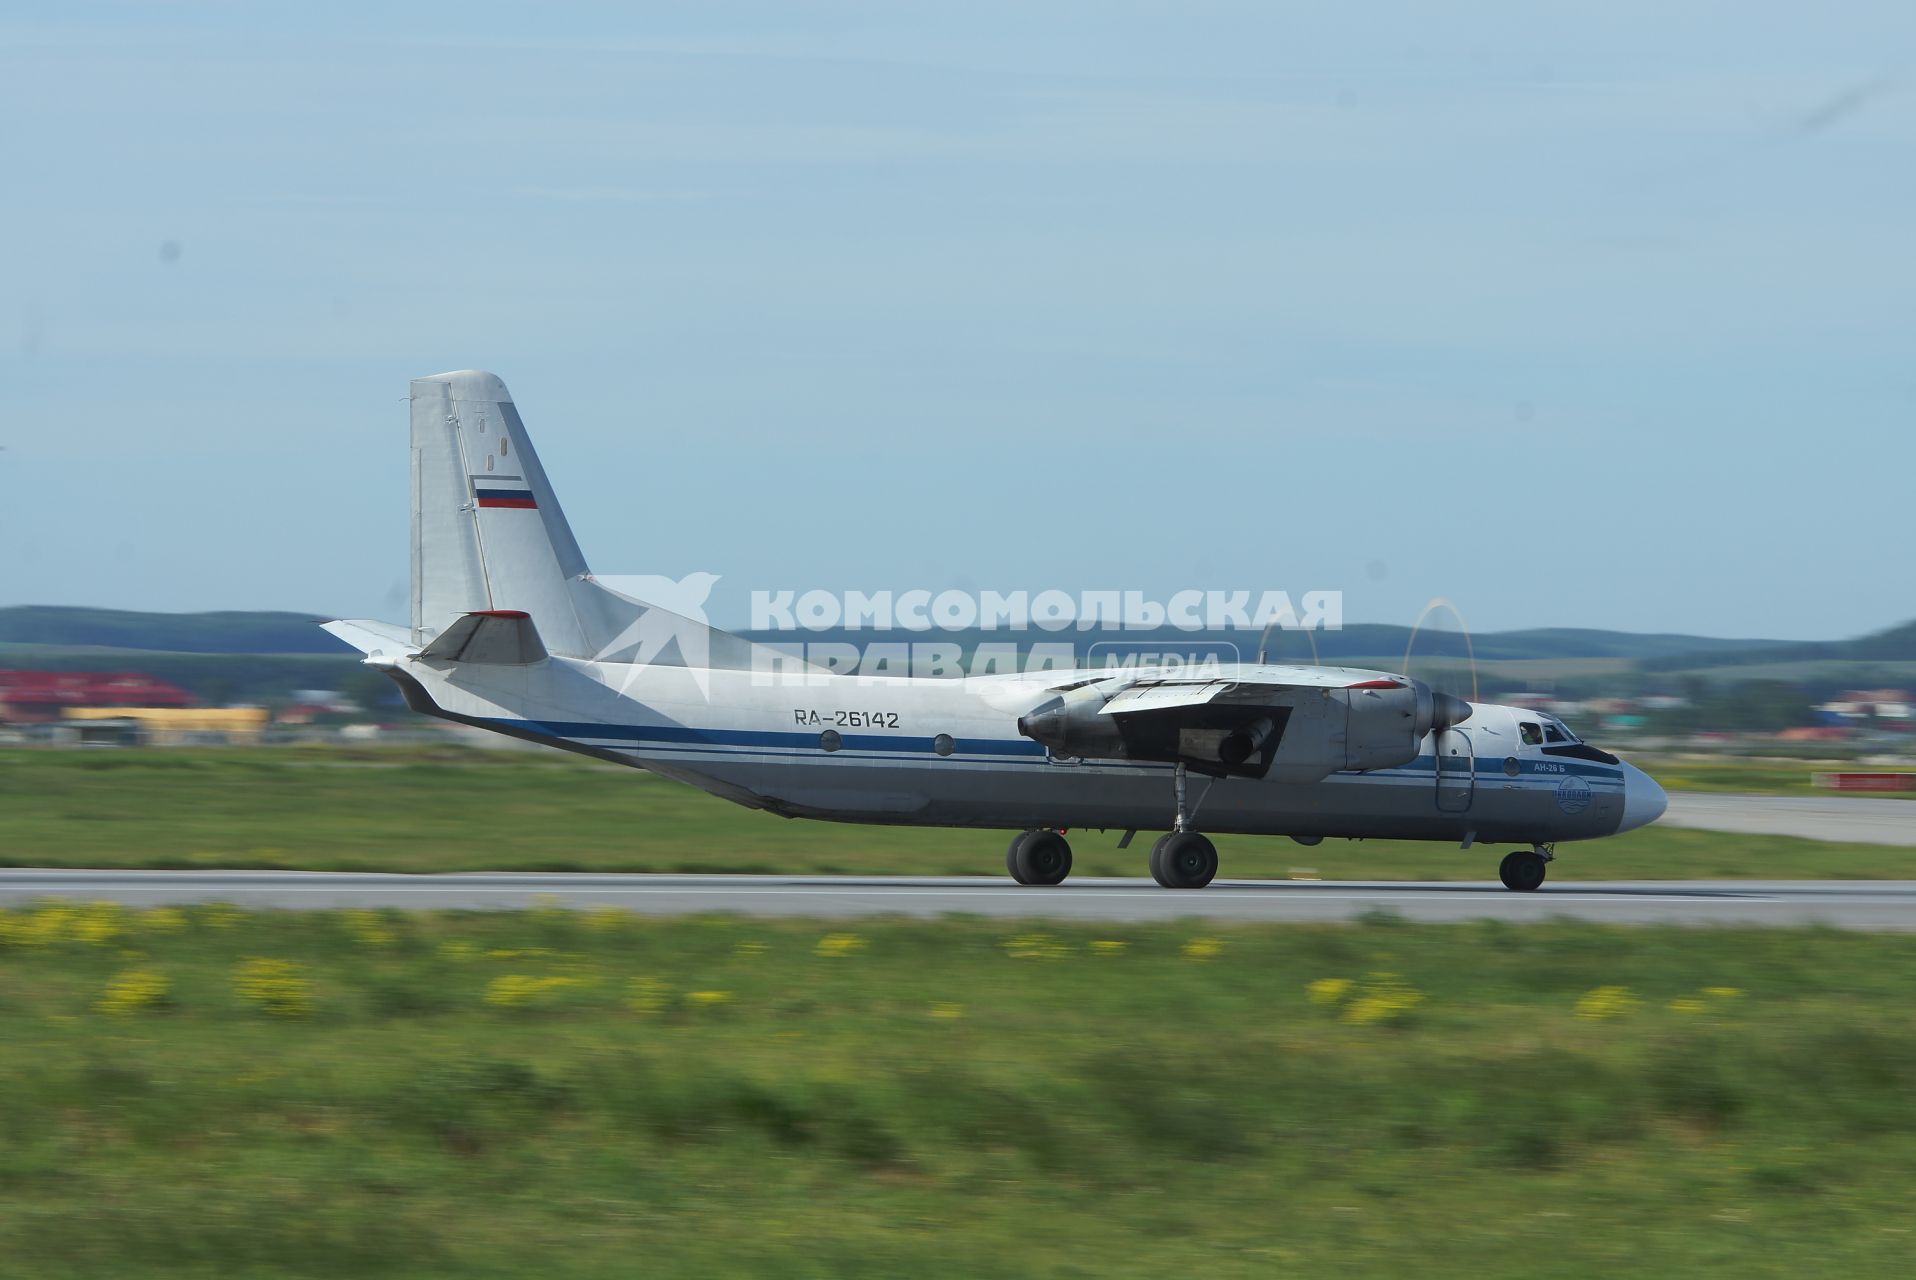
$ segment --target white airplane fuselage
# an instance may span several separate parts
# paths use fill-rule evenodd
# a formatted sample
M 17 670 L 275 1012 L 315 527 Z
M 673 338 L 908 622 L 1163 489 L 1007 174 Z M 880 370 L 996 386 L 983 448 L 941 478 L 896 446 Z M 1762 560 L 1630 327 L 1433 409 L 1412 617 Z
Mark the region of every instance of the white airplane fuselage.
M 471 666 L 417 659 L 397 663 L 415 710 L 658 772 L 743 804 L 784 816 L 884 824 L 993 828 L 1169 829 L 1174 811 L 1171 763 L 1061 759 L 1016 730 L 1016 719 L 1056 686 L 1110 675 L 1094 670 L 945 679 L 768 676 L 759 672 L 636 666 L 551 657 L 529 667 Z M 1519 725 L 1538 719 L 1526 709 L 1474 702 L 1466 724 L 1426 736 L 1416 758 L 1392 769 L 1336 773 L 1306 784 L 1241 777 L 1191 779 L 1193 820 L 1216 833 L 1548 844 L 1610 835 L 1655 819 L 1664 804 L 1658 784 L 1627 763 L 1555 755 L 1522 741 Z M 1250 680 L 1291 669 L 1245 666 L 1219 669 L 1217 678 Z M 1336 668 L 1339 681 L 1352 684 L 1380 673 Z M 1440 772 L 1435 747 L 1440 735 L 1452 753 Z
M 413 710 L 655 772 L 771 814 L 846 822 L 1047 831 L 1089 828 L 1292 836 L 1309 844 L 1330 836 L 1534 845 L 1541 860 L 1555 843 L 1610 835 L 1654 821 L 1665 805 L 1661 788 L 1637 768 L 1579 742 L 1562 723 L 1522 708 L 1449 699 L 1402 675 L 1349 669 L 1248 664 L 1209 669 L 1204 681 L 1148 690 L 1153 672 L 1041 671 L 947 679 L 832 674 L 763 660 L 766 649 L 654 604 L 620 595 L 591 576 L 503 383 L 471 370 L 412 383 L 413 605 L 410 625 L 344 620 L 326 626 L 398 682 Z M 1112 726 L 1141 724 L 1140 705 L 1180 743 L 1208 732 L 1211 768 L 1184 747 L 1066 750 L 1059 744 L 1117 741 Z M 1234 727 L 1257 739 L 1256 767 L 1232 769 L 1217 739 Z M 1060 708 L 1093 684 L 1101 702 Z M 1175 782 L 1184 782 L 1189 804 L 1179 825 Z M 1056 729 L 1066 711 L 1078 716 L 1074 737 Z M 1380 757 L 1373 748 L 1380 725 L 1393 745 Z

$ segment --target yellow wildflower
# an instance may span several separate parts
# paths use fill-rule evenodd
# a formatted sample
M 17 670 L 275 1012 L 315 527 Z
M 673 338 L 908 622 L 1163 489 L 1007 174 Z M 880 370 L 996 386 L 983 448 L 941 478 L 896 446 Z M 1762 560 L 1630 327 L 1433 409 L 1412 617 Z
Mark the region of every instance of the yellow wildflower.
M 235 993 L 244 1001 L 271 1016 L 293 1018 L 310 1016 L 314 1007 L 310 981 L 304 976 L 303 967 L 295 962 L 273 958 L 248 958 L 235 967 L 232 981 Z
M 631 913 L 620 908 L 609 906 L 593 907 L 583 915 L 584 922 L 588 928 L 595 931 L 606 932 L 617 930 L 631 922 L 633 918 Z
M 345 914 L 345 922 L 352 936 L 362 945 L 373 946 L 386 946 L 394 942 L 396 935 L 384 917 L 376 911 L 365 909 L 350 909 Z
M 1679 997 L 1671 1000 L 1667 1006 L 1671 1011 L 1688 1015 L 1702 1014 L 1707 1007 L 1704 1001 L 1695 997 Z
M 1311 1003 L 1321 1005 L 1334 1005 L 1342 1001 L 1354 985 L 1351 979 L 1344 978 L 1324 978 L 1313 981 L 1307 985 L 1307 996 Z
M 126 932 L 125 909 L 118 903 L 101 901 L 88 904 L 73 914 L 70 924 L 71 934 L 75 940 L 87 945 L 102 946 L 111 942 Z
M 1396 1021 L 1423 1002 L 1425 996 L 1394 973 L 1370 973 L 1339 1014 L 1341 1021 L 1355 1025 L 1371 1025 Z
M 764 941 L 750 940 L 743 940 L 734 945 L 734 954 L 739 957 L 746 958 L 758 957 L 765 954 L 767 950 L 767 945 Z
M 52 945 L 66 937 L 76 914 L 71 906 L 54 900 L 25 913 L 6 913 L 0 920 L 0 942 L 13 946 L 32 948 Z
M 95 1006 L 99 1012 L 116 1016 L 126 1016 L 161 1007 L 166 1003 L 170 985 L 169 981 L 164 975 L 148 970 L 131 969 L 123 971 L 110 979 Z
M 1062 942 L 1048 935 L 1040 933 L 1031 933 L 1016 936 L 1005 941 L 1003 945 L 1008 955 L 1015 959 L 1037 959 L 1046 960 L 1062 958 L 1069 954 L 1069 948 Z
M 964 1017 L 964 1010 L 962 1005 L 954 1002 L 934 1002 L 930 1007 L 929 1013 L 932 1018 L 944 1020 L 955 1020 Z
M 547 1003 L 555 993 L 581 985 L 578 978 L 559 975 L 537 976 L 517 974 L 509 974 L 495 978 L 487 986 L 483 999 L 486 1004 L 503 1007 L 519 1007 Z
M 139 927 L 150 933 L 161 934 L 175 934 L 185 930 L 188 923 L 185 913 L 176 908 L 168 907 L 156 907 L 141 912 L 138 917 Z
M 1091 954 L 1108 956 L 1120 954 L 1128 947 L 1129 943 L 1123 940 L 1094 940 L 1089 943 Z
M 1191 939 L 1184 944 L 1181 950 L 1185 958 L 1196 961 L 1209 961 L 1221 953 L 1223 942 L 1215 938 L 1204 937 Z
M 1733 999 L 1741 996 L 1743 992 L 1739 988 L 1727 986 L 1711 986 L 1703 989 L 1703 994 L 1713 999 Z
M 733 992 L 723 990 L 703 990 L 688 992 L 686 998 L 689 1004 L 699 1007 L 714 1007 L 729 1003 L 733 1000 Z
M 449 940 L 441 943 L 437 949 L 440 956 L 447 960 L 464 963 L 476 959 L 480 952 L 474 943 L 464 940 Z
M 823 957 L 844 957 L 866 949 L 868 945 L 867 940 L 853 933 L 832 933 L 821 938 L 814 948 L 816 955 Z
M 212 928 L 223 929 L 232 927 L 238 922 L 241 912 L 231 904 L 216 902 L 200 907 L 197 914 L 200 922 Z
M 1620 1017 L 1634 1011 L 1642 1004 L 1627 987 L 1613 985 L 1595 987 L 1577 1000 L 1573 1013 L 1579 1020 L 1600 1021 Z

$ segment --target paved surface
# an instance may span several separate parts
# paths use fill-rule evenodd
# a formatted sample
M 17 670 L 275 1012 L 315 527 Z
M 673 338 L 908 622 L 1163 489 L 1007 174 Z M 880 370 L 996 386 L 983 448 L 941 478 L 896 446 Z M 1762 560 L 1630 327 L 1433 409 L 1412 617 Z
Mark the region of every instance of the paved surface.
M 558 874 L 474 874 L 437 876 L 259 871 L 98 871 L 0 870 L 0 905 L 16 905 L 42 897 L 114 900 L 135 905 L 219 901 L 254 907 L 314 909 L 354 906 L 508 909 L 553 900 L 571 907 L 611 906 L 663 916 L 717 911 L 770 916 L 935 915 L 956 912 L 985 916 L 1138 921 L 1196 917 L 1218 920 L 1328 921 L 1382 909 L 1419 921 L 1579 919 L 1618 923 L 1828 925 L 1859 929 L 1916 930 L 1916 882 L 1830 881 L 1696 881 L 1563 883 L 1529 894 L 1512 893 L 1493 883 L 1375 883 L 1316 881 L 1220 881 L 1203 891 L 1167 891 L 1146 880 L 1085 878 L 1051 889 L 1022 888 L 1000 878 L 703 876 Z
M 1741 833 L 1783 835 L 1832 841 L 1916 846 L 1916 800 L 1861 796 L 1774 796 L 1670 792 L 1667 811 L 1659 821 L 1665 825 Z

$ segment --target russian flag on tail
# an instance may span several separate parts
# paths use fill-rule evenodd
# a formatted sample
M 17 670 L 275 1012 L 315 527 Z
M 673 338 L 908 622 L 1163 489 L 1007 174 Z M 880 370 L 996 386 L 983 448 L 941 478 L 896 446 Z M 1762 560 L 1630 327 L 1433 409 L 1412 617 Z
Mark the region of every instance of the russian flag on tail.
M 475 485 L 474 493 L 477 504 L 480 508 L 503 508 L 536 509 L 537 505 L 535 498 L 528 489 Z

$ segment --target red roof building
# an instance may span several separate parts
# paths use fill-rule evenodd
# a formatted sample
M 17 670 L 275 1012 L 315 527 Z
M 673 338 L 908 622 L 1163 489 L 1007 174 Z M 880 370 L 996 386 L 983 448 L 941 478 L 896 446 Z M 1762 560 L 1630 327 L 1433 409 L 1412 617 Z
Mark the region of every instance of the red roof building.
M 65 708 L 112 706 L 135 707 L 189 707 L 196 702 L 191 694 L 175 686 L 140 673 L 122 672 L 13 671 L 0 669 L 0 721 L 39 723 L 58 720 Z

